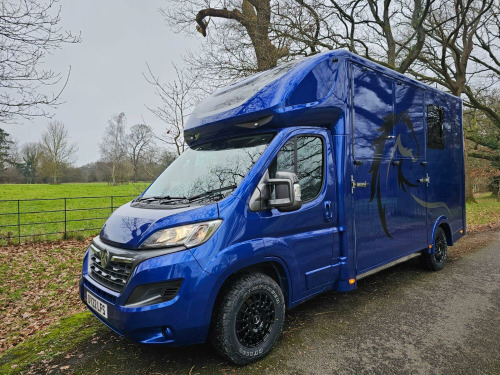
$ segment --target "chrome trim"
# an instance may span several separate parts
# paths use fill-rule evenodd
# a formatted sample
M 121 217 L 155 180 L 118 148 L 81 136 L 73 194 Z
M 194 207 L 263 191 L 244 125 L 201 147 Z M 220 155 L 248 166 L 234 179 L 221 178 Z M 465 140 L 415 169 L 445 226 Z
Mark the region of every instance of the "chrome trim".
M 101 250 L 96 247 L 95 245 L 91 244 L 90 243 L 90 248 L 94 253 L 95 254 L 100 256 Z
M 111 259 L 112 262 L 125 263 L 131 264 L 135 261 L 134 260 L 133 258 L 122 257 L 120 256 L 112 256 Z
M 112 255 L 110 259 L 111 262 L 123 263 L 130 264 L 134 263 L 134 258 Z M 106 249 L 102 250 L 98 248 L 93 244 L 91 244 L 90 247 L 94 254 L 100 258 L 101 258 L 101 253 L 102 251 L 106 251 Z
M 421 250 L 416 252 L 408 255 L 391 262 L 388 263 L 374 269 L 368 271 L 357 276 L 356 280 L 359 280 L 366 277 L 374 274 L 378 272 L 386 269 L 409 260 L 413 258 L 417 257 L 421 255 Z

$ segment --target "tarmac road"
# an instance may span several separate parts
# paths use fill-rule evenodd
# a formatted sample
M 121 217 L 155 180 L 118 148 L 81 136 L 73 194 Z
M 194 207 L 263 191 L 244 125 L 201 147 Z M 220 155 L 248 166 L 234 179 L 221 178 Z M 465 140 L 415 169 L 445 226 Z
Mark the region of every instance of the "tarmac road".
M 207 344 L 183 348 L 150 347 L 133 344 L 104 329 L 97 343 L 85 343 L 73 358 L 58 362 L 60 366 L 69 365 L 69 369 L 61 372 L 116 374 L 290 374 L 500 374 L 500 232 L 490 232 L 482 237 L 495 237 L 487 246 L 481 245 L 481 234 L 476 241 L 464 239 L 455 247 L 449 249 L 449 260 L 444 270 L 435 273 L 423 270 L 415 259 L 359 281 L 357 290 L 346 294 L 330 292 L 315 298 L 288 312 L 284 335 L 273 352 L 266 358 L 256 364 L 241 368 L 232 366 L 221 360 Z M 479 250 L 458 256 L 465 246 L 475 246 Z

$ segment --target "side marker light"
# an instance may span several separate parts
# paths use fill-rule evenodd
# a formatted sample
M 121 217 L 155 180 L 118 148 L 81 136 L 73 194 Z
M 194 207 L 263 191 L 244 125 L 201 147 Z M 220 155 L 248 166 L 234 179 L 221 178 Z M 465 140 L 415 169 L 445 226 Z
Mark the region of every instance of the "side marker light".
M 349 279 L 349 284 L 351 285 L 355 283 L 355 279 Z
M 432 248 L 432 244 L 431 243 L 428 247 L 430 250 Z

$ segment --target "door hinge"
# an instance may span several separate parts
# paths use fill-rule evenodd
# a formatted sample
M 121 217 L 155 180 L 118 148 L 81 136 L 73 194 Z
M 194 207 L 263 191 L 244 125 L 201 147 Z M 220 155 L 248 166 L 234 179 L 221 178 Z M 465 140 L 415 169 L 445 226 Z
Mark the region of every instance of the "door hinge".
M 369 183 L 365 181 L 366 182 L 356 182 L 354 179 L 353 175 L 351 175 L 351 193 L 354 194 L 354 189 L 357 188 L 366 188 L 370 185 Z

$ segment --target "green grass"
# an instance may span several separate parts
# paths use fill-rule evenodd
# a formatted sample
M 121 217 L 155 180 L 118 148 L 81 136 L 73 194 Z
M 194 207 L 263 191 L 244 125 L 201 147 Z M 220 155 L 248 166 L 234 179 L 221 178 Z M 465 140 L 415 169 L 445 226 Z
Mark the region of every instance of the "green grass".
M 101 323 L 88 312 L 80 312 L 64 318 L 50 326 L 46 331 L 39 332 L 20 344 L 4 352 L 0 357 L 0 374 L 13 374 L 22 373 L 29 369 L 29 365 L 43 361 L 48 361 L 62 353 L 67 353 L 73 350 L 82 342 L 91 338 L 102 327 Z
M 479 230 L 485 227 L 500 225 L 500 203 L 495 196 L 493 196 L 489 193 L 484 194 L 480 194 L 475 197 L 478 204 L 470 203 L 466 205 L 467 222 L 468 230 Z
M 113 210 L 132 199 L 139 194 L 147 187 L 149 183 L 141 182 L 112 186 L 105 183 L 76 183 L 55 185 L 35 184 L 10 184 L 0 185 L 0 215 L 0 238 L 0 245 L 8 242 L 17 243 L 19 232 L 17 224 L 19 219 L 21 226 L 20 233 L 22 237 L 21 242 L 44 240 L 52 240 L 61 238 L 62 234 L 44 235 L 48 233 L 61 232 L 65 230 L 65 221 L 71 221 L 66 224 L 67 237 L 84 237 L 98 233 L 98 229 L 82 230 L 89 228 L 100 228 Z M 19 201 L 19 210 L 23 213 L 18 216 L 18 204 L 17 199 L 52 199 L 41 201 Z M 115 197 L 111 200 L 110 196 L 121 196 L 125 195 L 128 197 Z M 81 199 L 77 197 L 102 197 Z M 57 223 L 44 224 L 51 221 L 57 221 Z M 64 212 L 66 206 L 67 213 Z

